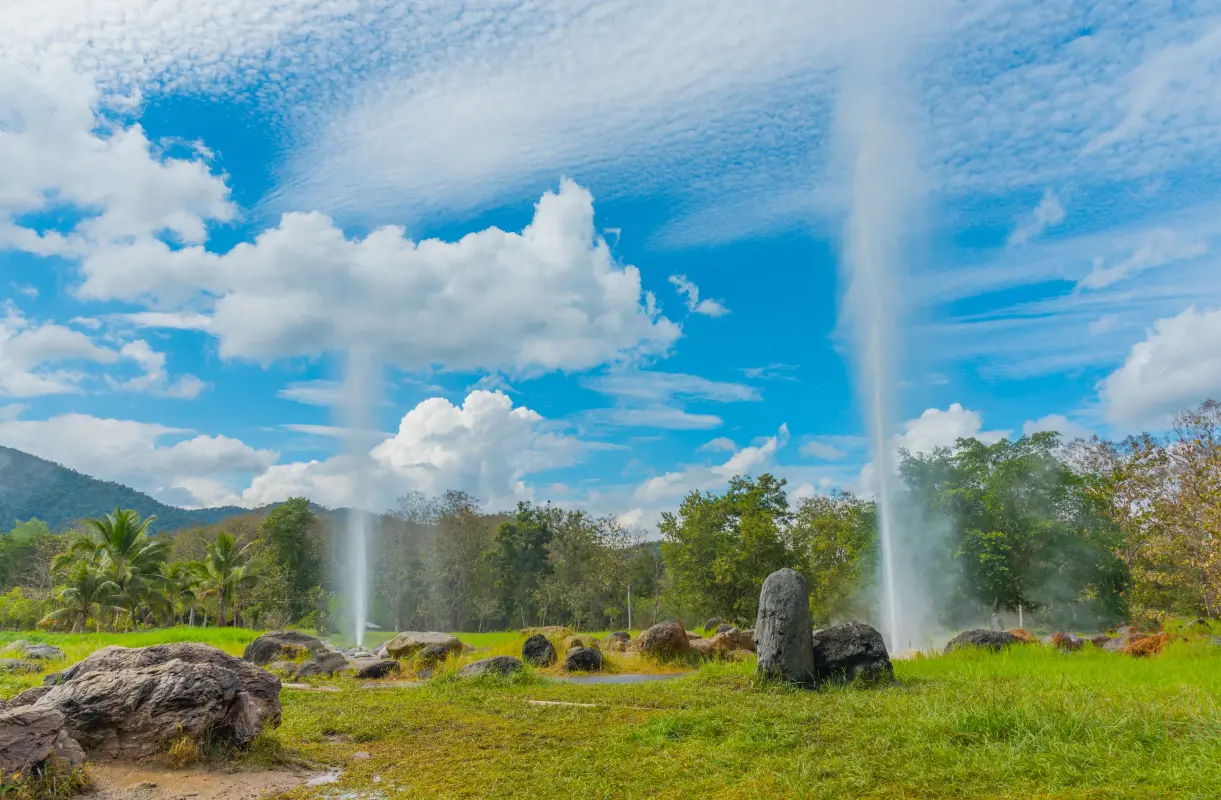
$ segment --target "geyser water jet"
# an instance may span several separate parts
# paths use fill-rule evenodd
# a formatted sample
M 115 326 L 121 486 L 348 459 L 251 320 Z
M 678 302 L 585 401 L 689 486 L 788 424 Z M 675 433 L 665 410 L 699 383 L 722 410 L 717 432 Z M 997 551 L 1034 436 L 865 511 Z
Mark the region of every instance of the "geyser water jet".
M 846 286 L 841 313 L 853 345 L 858 385 L 871 446 L 873 479 L 880 537 L 879 611 L 882 633 L 892 654 L 926 646 L 930 607 L 923 577 L 918 574 L 918 533 L 900 519 L 895 454 L 895 398 L 902 343 L 900 334 L 904 311 L 904 254 L 921 207 L 919 176 L 909 138 L 913 126 L 902 126 L 901 99 L 906 93 L 896 88 L 899 73 L 892 47 L 876 40 L 856 54 L 856 63 L 846 71 L 838 100 L 837 119 L 839 152 L 844 163 L 850 199 L 841 265 Z
M 368 543 L 372 521 L 370 511 L 374 502 L 373 487 L 375 477 L 370 452 L 374 444 L 373 406 L 380 393 L 380 372 L 377 360 L 371 351 L 355 348 L 348 352 L 347 371 L 343 385 L 344 431 L 345 456 L 351 467 L 349 501 L 349 512 L 346 517 L 345 538 L 347 563 L 346 592 L 350 605 L 351 622 L 356 646 L 363 647 L 367 618 L 369 590 L 368 575 Z

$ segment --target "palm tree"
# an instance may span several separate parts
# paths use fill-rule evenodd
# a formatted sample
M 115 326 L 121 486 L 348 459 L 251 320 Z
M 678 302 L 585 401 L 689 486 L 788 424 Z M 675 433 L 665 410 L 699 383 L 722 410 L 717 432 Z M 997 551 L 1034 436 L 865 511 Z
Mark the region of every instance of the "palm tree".
M 103 518 L 85 520 L 85 530 L 77 533 L 66 551 L 55 559 L 51 568 L 58 569 L 79 560 L 95 563 L 99 571 L 118 586 L 121 605 L 133 620 L 141 602 L 154 606 L 164 607 L 166 600 L 159 592 L 163 584 L 162 567 L 168 555 L 170 543 L 167 539 L 155 538 L 149 534 L 148 527 L 155 519 L 154 515 L 142 520 L 136 511 L 117 508 L 114 512 Z
M 205 558 L 198 564 L 201 597 L 216 597 L 218 604 L 218 626 L 222 627 L 227 624 L 227 608 L 235 603 L 241 590 L 249 587 L 257 582 L 256 567 L 251 557 L 253 542 L 239 548 L 236 538 L 230 532 L 220 532 L 215 541 L 207 545 Z
M 164 566 L 163 581 L 166 596 L 171 606 L 172 623 L 177 624 L 180 615 L 188 615 L 188 624 L 194 626 L 195 612 L 199 605 L 197 592 L 200 582 L 200 562 L 177 560 Z
M 101 573 L 88 561 L 78 559 L 67 572 L 67 582 L 57 590 L 55 598 L 60 607 L 44 616 L 39 624 L 51 626 L 71 619 L 73 633 L 82 633 L 90 616 L 99 621 L 104 614 L 123 610 L 113 603 L 120 596 L 120 587 Z

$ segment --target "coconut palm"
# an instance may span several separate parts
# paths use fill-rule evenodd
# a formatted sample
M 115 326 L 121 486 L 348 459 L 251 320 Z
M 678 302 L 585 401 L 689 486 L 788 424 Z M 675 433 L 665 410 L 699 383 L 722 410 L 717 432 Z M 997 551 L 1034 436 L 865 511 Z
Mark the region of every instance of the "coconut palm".
M 105 517 L 86 520 L 84 530 L 77 533 L 66 551 L 55 559 L 52 565 L 53 570 L 65 568 L 79 560 L 93 564 L 99 572 L 118 586 L 118 602 L 133 620 L 141 602 L 152 608 L 163 608 L 167 603 L 161 591 L 163 584 L 162 567 L 168 556 L 170 541 L 149 535 L 148 528 L 156 517 L 150 516 L 142 520 L 136 511 L 117 508 Z
M 195 613 L 200 604 L 197 592 L 200 582 L 200 562 L 177 560 L 166 564 L 163 569 L 163 591 L 170 605 L 172 622 L 176 623 L 181 615 L 186 616 L 189 625 L 193 626 L 195 622 Z
M 82 633 L 89 617 L 100 620 L 103 615 L 123 611 L 114 603 L 121 595 L 120 587 L 112 580 L 97 570 L 95 565 L 85 560 L 77 560 L 66 573 L 66 583 L 57 589 L 54 601 L 60 606 L 46 615 L 38 624 L 49 626 L 72 620 L 72 633 Z
M 197 564 L 200 579 L 199 592 L 200 597 L 216 597 L 218 605 L 218 626 L 227 625 L 227 609 L 234 606 L 242 590 L 251 587 L 257 582 L 256 567 L 252 559 L 253 542 L 240 548 L 232 533 L 220 532 L 212 543 L 207 545 L 204 559 Z

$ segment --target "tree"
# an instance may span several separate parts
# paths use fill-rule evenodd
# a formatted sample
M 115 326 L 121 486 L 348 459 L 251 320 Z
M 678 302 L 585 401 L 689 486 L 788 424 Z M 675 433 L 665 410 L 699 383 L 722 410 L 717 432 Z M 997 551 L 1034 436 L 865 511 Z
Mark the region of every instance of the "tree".
M 874 505 L 846 493 L 805 497 L 799 503 L 789 534 L 796 557 L 801 559 L 810 585 L 810 603 L 813 620 L 825 626 L 843 618 L 868 616 L 867 600 L 862 597 L 862 591 L 870 582 L 875 570 L 874 549 L 876 536 Z
M 163 586 L 165 594 L 170 603 L 172 615 L 171 622 L 175 621 L 182 616 L 186 616 L 188 625 L 195 625 L 195 612 L 198 606 L 197 590 L 201 580 L 199 562 L 176 560 L 165 565 Z
M 753 619 L 757 614 L 760 586 L 769 573 L 786 566 L 800 566 L 800 561 L 788 546 L 787 529 L 792 518 L 784 488 L 785 481 L 764 473 L 757 479 L 735 476 L 724 495 L 693 492 L 684 499 L 677 516 L 666 511 L 659 526 L 663 539 L 661 551 L 670 581 L 669 596 L 675 606 L 693 611 L 701 616 L 713 615 L 729 619 Z
M 85 560 L 78 560 L 67 569 L 66 583 L 57 590 L 54 600 L 58 607 L 40 620 L 39 625 L 52 626 L 71 620 L 73 633 L 83 633 L 89 617 L 99 621 L 104 614 L 112 614 L 122 610 L 115 602 L 122 594 L 120 587 L 112 580 L 96 569 L 95 565 Z
M 512 617 L 515 610 L 520 616 L 523 627 L 527 625 L 527 609 L 531 608 L 534 594 L 541 579 L 551 572 L 548 557 L 547 545 L 552 540 L 552 532 L 540 510 L 527 502 L 521 502 L 513 519 L 499 524 L 491 547 L 485 558 L 492 567 L 495 578 L 495 586 L 499 590 L 502 608 L 507 616 Z
M 258 578 L 250 558 L 251 544 L 240 548 L 233 534 L 220 531 L 214 541 L 208 545 L 206 554 L 202 562 L 198 562 L 199 586 L 201 597 L 215 597 L 218 605 L 218 627 L 226 626 L 228 619 L 227 610 L 232 607 L 236 612 L 236 604 L 241 591 L 254 585 Z
M 80 559 L 92 563 L 98 571 L 117 585 L 119 605 L 128 612 L 129 619 L 134 620 L 141 603 L 150 608 L 165 605 L 167 601 L 159 592 L 163 583 L 162 567 L 169 551 L 169 540 L 151 537 L 148 530 L 155 517 L 142 520 L 134 510 L 117 509 L 106 517 L 85 520 L 85 529 L 74 536 L 68 549 L 52 563 L 53 571 Z
M 261 523 L 259 535 L 267 559 L 283 570 L 288 596 L 284 598 L 291 620 L 295 621 L 312 612 L 311 591 L 324 583 L 323 547 L 316 525 L 316 518 L 306 498 L 299 497 L 290 499 L 273 509 Z

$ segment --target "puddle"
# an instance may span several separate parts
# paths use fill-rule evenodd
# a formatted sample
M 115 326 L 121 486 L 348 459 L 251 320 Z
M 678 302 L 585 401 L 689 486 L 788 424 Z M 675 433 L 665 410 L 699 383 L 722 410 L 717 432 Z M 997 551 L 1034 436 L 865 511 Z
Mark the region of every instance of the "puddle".
M 693 674 L 694 670 L 686 672 L 661 674 L 620 674 L 568 676 L 557 676 L 552 679 L 560 682 L 581 685 L 589 685 L 612 684 L 618 685 L 627 684 L 636 684 L 656 681 L 681 678 Z

